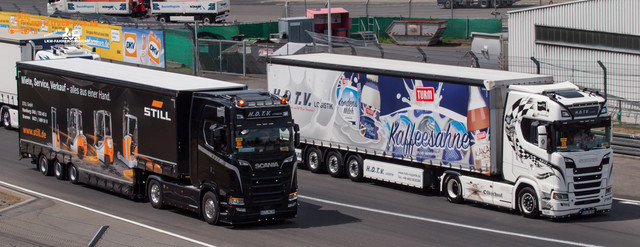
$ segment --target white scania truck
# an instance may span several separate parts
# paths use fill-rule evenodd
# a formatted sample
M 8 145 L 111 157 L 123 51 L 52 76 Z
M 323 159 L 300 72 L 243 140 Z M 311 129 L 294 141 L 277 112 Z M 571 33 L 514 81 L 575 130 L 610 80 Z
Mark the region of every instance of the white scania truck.
M 268 87 L 272 93 L 289 98 L 293 117 L 300 126 L 301 142 L 299 156 L 312 172 L 327 172 L 334 177 L 347 176 L 355 181 L 371 179 L 420 188 L 438 188 L 452 202 L 474 201 L 518 210 L 526 217 L 562 217 L 577 214 L 586 215 L 610 210 L 612 203 L 612 180 L 611 119 L 606 107 L 606 100 L 596 92 L 581 89 L 569 82 L 554 83 L 550 76 L 333 54 L 306 54 L 270 58 L 268 66 Z

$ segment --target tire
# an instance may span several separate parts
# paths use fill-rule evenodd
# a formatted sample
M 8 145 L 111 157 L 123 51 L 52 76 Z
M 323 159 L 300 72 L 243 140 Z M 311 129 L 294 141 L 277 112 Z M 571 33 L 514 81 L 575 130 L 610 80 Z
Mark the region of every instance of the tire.
M 67 173 L 65 165 L 64 165 L 57 160 L 54 160 L 53 164 L 54 172 L 54 176 L 59 180 L 65 180 L 67 175 Z
M 314 147 L 310 147 L 306 152 L 305 159 L 305 164 L 308 169 L 312 172 L 315 173 L 321 173 L 325 171 L 325 167 L 322 161 L 322 153 L 318 148 Z
M 488 0 L 482 0 L 481 2 L 480 0 L 480 4 L 479 2 L 481 8 L 487 8 L 491 7 L 491 2 Z
M 69 181 L 73 184 L 79 184 L 79 173 L 75 165 L 71 164 L 67 166 L 67 172 Z
M 44 154 L 39 157 L 38 164 L 38 169 L 43 175 L 47 176 L 51 176 L 52 174 L 52 169 L 51 164 Z
M 464 200 L 462 192 L 462 185 L 457 175 L 448 175 L 446 178 L 443 189 L 448 201 L 454 203 L 462 203 Z
M 357 154 L 352 154 L 354 155 L 350 155 L 347 159 L 346 166 L 347 174 L 350 179 L 355 182 L 360 182 L 364 181 L 363 172 L 363 159 Z
M 530 187 L 526 187 L 521 190 L 518 193 L 517 201 L 518 209 L 523 216 L 527 218 L 536 218 L 540 215 L 538 198 L 536 193 L 534 189 Z
M 2 125 L 8 130 L 12 129 L 11 125 L 11 121 L 10 114 L 8 108 L 4 108 L 3 110 L 2 108 L 1 118 L 2 116 Z
M 163 208 L 164 204 L 163 203 L 163 194 L 162 187 L 158 181 L 153 179 L 149 181 L 147 194 L 149 202 L 154 208 L 159 209 Z
M 161 15 L 157 17 L 157 21 L 162 22 L 160 23 L 164 23 L 168 22 L 168 17 L 165 15 Z
M 341 153 L 338 151 L 332 150 L 327 153 L 325 162 L 327 169 L 328 173 L 333 177 L 343 177 L 345 172 L 345 170 L 343 162 L 343 157 Z
M 207 15 L 203 15 L 201 18 L 202 22 L 206 24 L 209 24 L 214 22 L 216 20 L 211 17 L 213 16 Z
M 217 196 L 213 192 L 209 191 L 208 190 L 203 197 L 202 202 L 202 214 L 204 219 L 208 224 L 215 225 L 219 223 L 220 209 Z

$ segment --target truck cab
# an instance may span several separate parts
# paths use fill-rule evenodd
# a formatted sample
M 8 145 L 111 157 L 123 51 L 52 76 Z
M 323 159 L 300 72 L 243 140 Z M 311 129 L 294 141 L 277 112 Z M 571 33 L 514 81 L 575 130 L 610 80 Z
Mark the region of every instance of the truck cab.
M 517 206 L 525 216 L 534 216 L 539 213 L 553 217 L 561 217 L 574 214 L 589 214 L 601 211 L 607 211 L 611 208 L 612 200 L 611 188 L 612 152 L 610 145 L 612 136 L 611 119 L 606 107 L 606 102 L 603 97 L 594 92 L 583 90 L 568 82 L 548 85 L 510 85 L 507 99 L 504 120 L 504 151 L 503 175 L 506 180 L 514 183 L 516 190 L 514 190 Z M 522 191 L 527 183 L 535 190 L 528 195 Z
M 219 193 L 210 202 L 203 202 L 203 216 L 208 223 L 224 222 L 237 223 L 257 219 L 286 218 L 295 217 L 297 210 L 297 194 L 295 144 L 299 140 L 286 99 L 282 99 L 263 90 L 257 91 L 213 92 L 194 93 L 193 100 L 191 131 L 192 149 L 191 171 L 191 183 L 195 186 L 210 186 Z M 206 205 L 220 205 L 208 209 Z

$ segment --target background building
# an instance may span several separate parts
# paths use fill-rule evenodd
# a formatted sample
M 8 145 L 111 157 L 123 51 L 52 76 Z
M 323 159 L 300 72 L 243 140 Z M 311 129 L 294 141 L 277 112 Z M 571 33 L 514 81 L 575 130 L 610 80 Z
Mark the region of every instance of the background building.
M 571 81 L 580 86 L 604 92 L 605 69 L 610 109 L 618 111 L 617 107 L 622 106 L 623 118 L 631 116 L 637 123 L 640 112 L 640 36 L 640 0 L 582 0 L 509 12 L 508 28 L 509 32 L 509 70 L 520 72 L 537 73 L 537 67 L 532 57 L 540 63 L 540 73 L 553 75 L 556 81 Z

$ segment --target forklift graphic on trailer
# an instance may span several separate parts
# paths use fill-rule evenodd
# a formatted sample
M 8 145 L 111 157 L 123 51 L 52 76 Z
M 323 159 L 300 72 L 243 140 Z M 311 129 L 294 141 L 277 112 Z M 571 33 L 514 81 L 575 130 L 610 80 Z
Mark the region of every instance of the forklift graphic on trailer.
M 98 159 L 105 164 L 112 164 L 114 160 L 114 150 L 112 132 L 112 123 L 111 112 L 104 110 L 93 111 L 94 125 L 94 134 L 95 138 L 94 145 Z
M 60 151 L 61 145 L 60 136 L 59 125 L 57 122 L 57 110 L 55 107 L 51 107 L 51 117 L 52 139 L 52 149 L 57 152 Z
M 129 114 L 129 109 L 127 104 L 125 102 L 125 106 L 123 110 L 123 141 L 122 154 L 118 153 L 118 158 L 126 164 L 129 168 L 133 168 L 137 165 L 138 145 L 138 120 L 136 116 Z
M 87 141 L 86 137 L 83 132 L 82 115 L 82 110 L 75 108 L 67 109 L 67 132 L 68 136 L 67 140 L 67 144 L 71 150 L 74 152 L 81 158 L 86 155 L 87 149 Z

